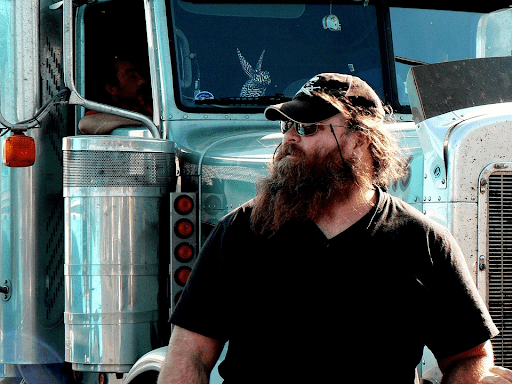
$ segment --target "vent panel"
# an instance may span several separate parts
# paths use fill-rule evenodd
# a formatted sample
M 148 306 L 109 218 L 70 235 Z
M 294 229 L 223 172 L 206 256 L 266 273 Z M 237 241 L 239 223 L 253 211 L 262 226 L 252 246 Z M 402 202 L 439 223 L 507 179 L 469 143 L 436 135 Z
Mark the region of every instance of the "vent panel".
M 494 173 L 489 178 L 488 246 L 489 282 L 488 304 L 491 315 L 501 333 L 493 341 L 496 365 L 501 365 L 512 369 L 512 174 Z

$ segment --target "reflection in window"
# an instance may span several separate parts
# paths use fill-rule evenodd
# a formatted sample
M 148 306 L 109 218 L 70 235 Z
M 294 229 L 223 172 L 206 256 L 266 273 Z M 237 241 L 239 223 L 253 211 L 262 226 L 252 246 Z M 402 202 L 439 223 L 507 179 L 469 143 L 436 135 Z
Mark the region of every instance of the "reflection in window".
M 390 8 L 394 52 L 395 56 L 427 63 L 434 63 L 472 58 L 476 57 L 476 37 L 481 14 L 460 12 L 431 10 L 396 8 Z M 399 100 L 401 105 L 409 105 L 405 84 L 408 72 L 411 66 L 400 62 L 395 62 Z

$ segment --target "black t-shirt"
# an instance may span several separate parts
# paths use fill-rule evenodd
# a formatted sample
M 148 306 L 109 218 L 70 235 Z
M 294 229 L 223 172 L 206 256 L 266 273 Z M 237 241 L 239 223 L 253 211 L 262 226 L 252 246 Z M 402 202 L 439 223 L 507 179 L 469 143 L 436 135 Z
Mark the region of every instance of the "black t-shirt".
M 325 382 L 374 382 L 413 383 L 415 366 L 420 362 L 424 344 L 440 359 L 474 347 L 498 334 L 474 286 L 460 249 L 446 228 L 428 219 L 401 200 L 379 190 L 379 203 L 364 218 L 332 239 L 327 239 L 315 224 L 290 222 L 269 240 L 256 236 L 250 229 L 251 203 L 245 205 L 223 219 L 216 227 L 203 248 L 181 299 L 170 321 L 188 330 L 229 343 L 227 357 L 218 370 L 226 384 L 242 383 Z

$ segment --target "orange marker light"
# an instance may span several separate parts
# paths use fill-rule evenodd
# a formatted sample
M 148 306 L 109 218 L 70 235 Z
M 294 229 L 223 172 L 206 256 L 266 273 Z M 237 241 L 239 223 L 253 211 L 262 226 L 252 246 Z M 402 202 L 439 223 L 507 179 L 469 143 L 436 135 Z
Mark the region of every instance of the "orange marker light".
M 35 142 L 33 138 L 21 132 L 13 132 L 13 134 L 5 139 L 3 145 L 3 161 L 6 166 L 11 167 L 27 167 L 32 165 L 35 163 L 36 151 Z

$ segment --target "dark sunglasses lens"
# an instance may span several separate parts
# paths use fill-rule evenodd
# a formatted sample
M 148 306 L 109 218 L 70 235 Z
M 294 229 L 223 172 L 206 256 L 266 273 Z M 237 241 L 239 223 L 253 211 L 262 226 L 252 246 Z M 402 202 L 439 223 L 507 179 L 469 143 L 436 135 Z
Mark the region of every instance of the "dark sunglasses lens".
M 318 128 L 318 125 L 307 125 L 307 126 L 300 123 L 295 123 L 292 121 L 282 121 L 280 127 L 281 127 L 281 131 L 284 135 L 287 132 L 295 125 L 295 129 L 297 133 L 301 136 L 309 136 L 313 135 L 317 132 Z
M 282 121 L 280 126 L 282 134 L 285 134 L 293 126 L 293 122 L 289 121 Z
M 313 135 L 317 132 L 318 126 L 316 125 L 315 124 L 306 126 L 302 124 L 298 124 L 296 127 L 297 133 L 301 136 L 309 136 Z

